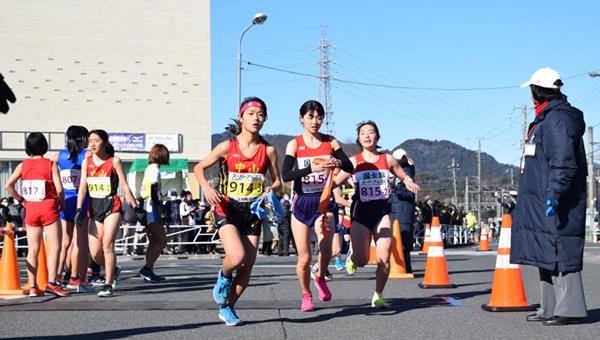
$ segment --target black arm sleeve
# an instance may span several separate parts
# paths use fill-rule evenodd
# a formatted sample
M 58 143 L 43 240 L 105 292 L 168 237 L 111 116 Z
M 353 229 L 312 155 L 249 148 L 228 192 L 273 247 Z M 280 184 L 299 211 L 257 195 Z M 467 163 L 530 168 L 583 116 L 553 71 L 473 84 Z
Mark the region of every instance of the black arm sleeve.
M 282 180 L 285 182 L 292 181 L 303 177 L 311 173 L 311 167 L 306 167 L 302 169 L 292 170 L 296 162 L 296 158 L 286 154 L 283 162 L 282 173 Z
M 352 163 L 345 153 L 342 149 L 341 146 L 338 150 L 334 150 L 334 156 L 335 158 L 340 160 L 341 162 L 341 169 L 347 173 L 348 173 L 352 174 L 354 171 L 354 167 Z

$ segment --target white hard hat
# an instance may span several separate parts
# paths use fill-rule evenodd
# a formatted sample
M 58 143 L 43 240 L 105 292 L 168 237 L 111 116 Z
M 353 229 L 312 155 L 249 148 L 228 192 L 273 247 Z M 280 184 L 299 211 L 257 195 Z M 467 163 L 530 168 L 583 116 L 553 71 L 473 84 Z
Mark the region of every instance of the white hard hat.
M 407 155 L 406 151 L 403 149 L 399 148 L 394 151 L 392 155 L 395 159 L 399 160 L 403 157 Z
M 555 70 L 551 68 L 547 67 L 546 68 L 542 68 L 535 71 L 529 80 L 521 85 L 522 89 L 531 85 L 535 85 L 540 87 L 554 89 L 559 89 L 560 87 L 559 85 L 555 84 L 556 80 L 560 80 L 560 74 Z

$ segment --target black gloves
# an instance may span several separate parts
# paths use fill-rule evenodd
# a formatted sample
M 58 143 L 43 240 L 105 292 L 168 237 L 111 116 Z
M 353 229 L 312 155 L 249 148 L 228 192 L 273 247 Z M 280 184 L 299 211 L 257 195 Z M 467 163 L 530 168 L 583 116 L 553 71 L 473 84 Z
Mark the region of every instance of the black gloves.
M 138 206 L 134 208 L 134 213 L 137 219 L 140 223 L 140 224 L 145 225 L 146 223 L 146 214 L 144 210 Z
M 83 212 L 81 208 L 77 208 L 76 211 L 76 213 L 74 217 L 74 224 L 79 227 L 82 226 L 83 214 Z
M 15 103 L 16 99 L 16 98 L 13 92 L 10 88 L 4 81 L 2 74 L 0 74 L 0 111 L 4 114 L 6 114 L 9 110 L 8 102 L 13 103 Z

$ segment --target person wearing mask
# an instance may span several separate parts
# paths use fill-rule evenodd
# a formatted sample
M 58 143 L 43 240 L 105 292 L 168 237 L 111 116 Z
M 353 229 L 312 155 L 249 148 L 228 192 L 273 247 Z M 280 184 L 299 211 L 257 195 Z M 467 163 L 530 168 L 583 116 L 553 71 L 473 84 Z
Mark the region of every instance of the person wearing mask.
M 518 191 L 518 199 L 513 214 L 510 262 L 517 264 L 530 265 L 538 268 L 540 281 L 540 307 L 536 313 L 528 316 L 527 321 L 541 321 L 545 325 L 563 325 L 580 323 L 582 318 L 588 316 L 581 274 L 583 267 L 583 257 L 585 238 L 587 164 L 583 138 L 585 127 L 583 112 L 572 106 L 561 92 L 562 82 L 558 72 L 550 68 L 543 68 L 536 71 L 522 87 L 529 87 L 535 108 L 535 118 L 528 129 L 521 165 L 521 176 Z
M 402 241 L 403 251 L 406 268 L 407 273 L 412 273 L 412 269 L 410 253 L 413 249 L 416 197 L 415 193 L 408 189 L 401 179 L 394 175 L 392 182 L 392 188 L 393 192 L 390 196 L 390 201 L 392 209 L 392 218 L 399 221 Z M 404 173 L 411 178 L 415 178 L 415 170 L 414 161 L 408 157 L 404 149 L 398 148 L 391 154 L 398 162 Z

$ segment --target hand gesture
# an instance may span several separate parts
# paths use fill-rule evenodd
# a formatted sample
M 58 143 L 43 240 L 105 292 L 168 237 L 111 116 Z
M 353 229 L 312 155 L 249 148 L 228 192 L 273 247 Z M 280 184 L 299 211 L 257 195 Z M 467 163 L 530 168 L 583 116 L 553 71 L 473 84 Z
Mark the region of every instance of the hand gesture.
M 4 114 L 6 114 L 9 110 L 8 102 L 13 103 L 15 103 L 16 99 L 16 98 L 13 92 L 4 80 L 4 79 L 1 73 L 0 76 L 0 111 Z
M 219 192 L 212 188 L 208 188 L 204 193 L 207 202 L 211 205 L 217 205 L 221 202 L 222 198 L 221 194 Z

